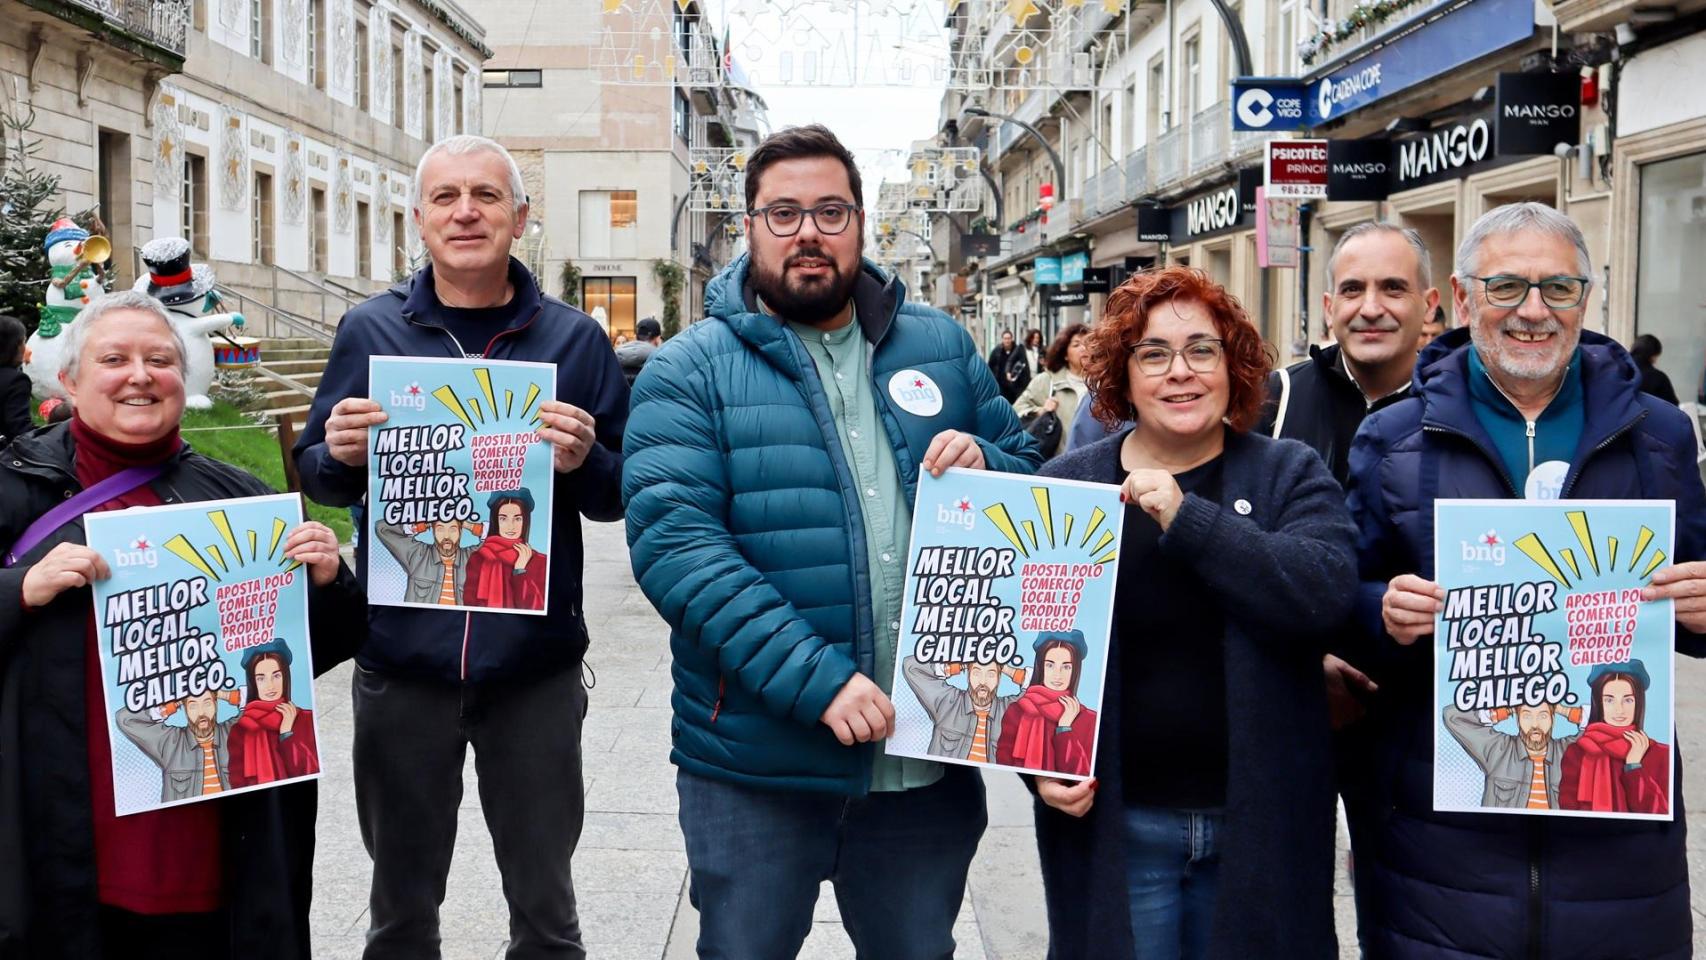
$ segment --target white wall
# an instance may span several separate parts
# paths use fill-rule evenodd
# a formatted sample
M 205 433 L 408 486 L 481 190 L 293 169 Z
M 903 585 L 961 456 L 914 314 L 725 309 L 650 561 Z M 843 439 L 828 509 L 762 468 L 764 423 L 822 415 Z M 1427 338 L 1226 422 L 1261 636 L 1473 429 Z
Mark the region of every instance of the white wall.
M 1625 137 L 1706 115 L 1706 98 L 1698 93 L 1706 87 L 1706 34 L 1696 34 L 1673 43 L 1644 52 L 1630 60 L 1622 69 L 1617 96 L 1617 136 Z

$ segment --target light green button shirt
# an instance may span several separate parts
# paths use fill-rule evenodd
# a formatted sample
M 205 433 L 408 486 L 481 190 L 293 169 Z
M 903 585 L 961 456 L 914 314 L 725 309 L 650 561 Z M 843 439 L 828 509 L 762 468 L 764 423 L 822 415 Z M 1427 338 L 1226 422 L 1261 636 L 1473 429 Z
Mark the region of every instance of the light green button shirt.
M 869 370 L 870 348 L 856 319 L 832 332 L 789 321 L 815 363 L 837 426 L 839 439 L 857 485 L 863 520 L 871 594 L 875 645 L 875 682 L 891 696 L 911 526 L 911 512 L 892 447 L 877 410 Z M 937 781 L 943 773 L 940 763 L 886 756 L 879 742 L 872 772 L 872 791 L 896 791 L 926 786 Z

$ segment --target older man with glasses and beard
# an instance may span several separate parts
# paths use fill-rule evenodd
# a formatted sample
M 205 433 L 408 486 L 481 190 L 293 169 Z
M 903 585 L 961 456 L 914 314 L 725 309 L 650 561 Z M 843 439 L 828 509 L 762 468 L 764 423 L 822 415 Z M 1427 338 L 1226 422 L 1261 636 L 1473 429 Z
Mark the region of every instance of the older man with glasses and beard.
M 1675 599 L 1676 648 L 1692 656 L 1706 655 L 1706 499 L 1694 462 L 1692 429 L 1680 410 L 1639 391 L 1640 373 L 1627 353 L 1608 337 L 1582 329 L 1593 273 L 1582 232 L 1568 217 L 1540 203 L 1495 208 L 1471 226 L 1458 252 L 1452 283 L 1458 324 L 1422 351 L 1412 395 L 1366 418 L 1351 449 L 1349 502 L 1358 526 L 1366 655 L 1381 683 L 1381 709 L 1370 716 L 1373 767 L 1384 772 L 1362 814 L 1355 878 L 1366 955 L 1379 958 L 1512 957 L 1587 960 L 1608 957 L 1677 958 L 1690 956 L 1692 919 L 1684 821 L 1579 820 L 1434 813 L 1433 806 L 1433 625 L 1445 592 L 1433 580 L 1433 507 L 1438 498 L 1669 500 L 1676 504 L 1675 561 L 1643 588 L 1643 600 Z
M 960 467 L 1031 473 L 1041 460 L 967 333 L 935 310 L 908 303 L 901 283 L 863 259 L 862 185 L 853 158 L 830 131 L 816 125 L 777 132 L 753 151 L 746 167 L 747 235 L 752 249 L 709 283 L 706 318 L 661 347 L 638 377 L 625 441 L 624 494 L 636 581 L 672 628 L 674 761 L 702 957 L 772 960 L 795 956 L 810 929 L 820 883 L 833 880 L 843 920 L 860 956 L 900 960 L 952 957 L 952 931 L 973 853 L 985 825 L 983 787 L 975 769 L 884 756 L 880 743 L 895 720 L 890 701 L 914 491 L 921 471 Z

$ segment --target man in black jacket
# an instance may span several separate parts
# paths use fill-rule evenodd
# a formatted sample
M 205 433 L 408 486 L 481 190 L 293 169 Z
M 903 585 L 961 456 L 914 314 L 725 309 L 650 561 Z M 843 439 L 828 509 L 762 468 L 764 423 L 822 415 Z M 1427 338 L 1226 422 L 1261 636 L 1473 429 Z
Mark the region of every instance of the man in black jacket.
M 1341 236 L 1328 260 L 1323 312 L 1336 343 L 1327 347 L 1311 346 L 1309 358 L 1278 372 L 1270 380 L 1270 401 L 1256 430 L 1303 442 L 1316 449 L 1342 487 L 1348 478 L 1348 458 L 1353 438 L 1366 415 L 1408 395 L 1424 321 L 1434 316 L 1441 298 L 1433 283 L 1427 246 L 1414 230 L 1372 220 L 1352 227 Z M 1357 724 L 1377 687 L 1365 673 L 1333 652 L 1322 663 L 1336 740 L 1339 785 L 1348 809 L 1361 798 L 1359 760 L 1370 755 Z
M 505 148 L 483 137 L 457 136 L 429 147 L 417 168 L 415 214 L 431 263 L 409 280 L 357 306 L 342 321 L 305 430 L 294 451 L 306 493 L 320 503 L 353 506 L 367 491 L 368 429 L 386 417 L 369 397 L 369 357 L 376 355 L 509 359 L 556 364 L 557 398 L 541 405 L 541 435 L 552 444 L 556 476 L 548 585 L 550 618 L 384 606 L 371 609 L 369 641 L 355 654 L 353 755 L 357 806 L 364 843 L 374 860 L 366 959 L 438 957 L 438 912 L 454 847 L 466 749 L 474 747 L 482 803 L 510 910 L 510 956 L 584 958 L 570 870 L 584 815 L 580 738 L 587 701 L 580 670 L 588 639 L 583 611 L 581 515 L 600 522 L 620 519 L 621 444 L 629 393 L 608 339 L 591 317 L 541 293 L 535 279 L 508 251 L 525 228 L 527 209 L 520 172 Z M 366 537 L 358 549 L 358 571 L 366 577 Z

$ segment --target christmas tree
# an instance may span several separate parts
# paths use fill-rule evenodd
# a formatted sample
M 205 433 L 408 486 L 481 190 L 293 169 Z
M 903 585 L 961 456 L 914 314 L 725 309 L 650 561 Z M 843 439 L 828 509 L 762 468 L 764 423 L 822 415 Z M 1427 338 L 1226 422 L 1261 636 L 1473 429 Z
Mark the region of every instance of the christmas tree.
M 52 273 L 42 245 L 53 221 L 65 214 L 57 199 L 61 177 L 38 170 L 31 162 L 39 150 L 41 142 L 27 136 L 36 119 L 33 110 L 22 119 L 9 113 L 0 114 L 6 143 L 4 171 L 0 173 L 0 314 L 16 317 L 32 332 L 37 327 L 45 283 Z

